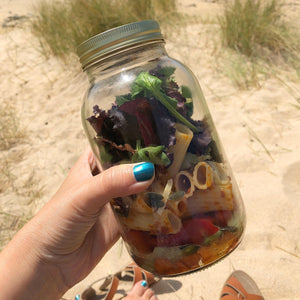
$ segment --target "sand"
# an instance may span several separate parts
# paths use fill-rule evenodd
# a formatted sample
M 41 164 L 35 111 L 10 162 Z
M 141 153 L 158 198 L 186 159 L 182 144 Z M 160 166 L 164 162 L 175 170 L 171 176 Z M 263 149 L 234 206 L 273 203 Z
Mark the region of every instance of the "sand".
M 228 257 L 205 271 L 177 277 L 164 279 L 153 287 L 159 299 L 218 299 L 223 283 L 232 271 L 242 269 L 254 278 L 266 299 L 279 300 L 300 299 L 300 222 L 300 110 L 294 107 L 300 98 L 300 82 L 294 79 L 293 70 L 282 70 L 262 83 L 262 87 L 239 91 L 216 67 L 215 56 L 219 54 L 214 45 L 209 24 L 195 24 L 187 27 L 184 34 L 172 35 L 167 36 L 167 49 L 169 54 L 187 64 L 193 71 L 199 80 L 216 126 L 242 195 L 247 213 L 247 225 L 244 238 L 240 246 Z M 28 139 L 23 143 L 9 150 L 6 154 L 23 152 L 23 156 L 16 166 L 16 184 L 20 184 L 33 175 L 38 185 L 43 188 L 43 195 L 36 200 L 34 210 L 37 211 L 54 193 L 79 155 L 88 145 L 81 126 L 80 111 L 83 96 L 88 85 L 87 77 L 81 72 L 80 65 L 75 57 L 72 66 L 63 64 L 57 59 L 52 57 L 47 60 L 41 53 L 38 41 L 33 37 L 28 27 L 28 18 L 32 16 L 31 4 L 37 2 L 32 0 L 0 0 L 0 23 L 7 26 L 0 28 L 0 86 L 1 100 L 13 103 L 21 124 L 28 133 Z M 67 292 L 64 298 L 73 299 L 91 282 L 118 270 L 131 260 L 120 240 L 87 278 Z M 188 0 L 180 2 L 180 7 L 188 13 L 192 14 L 196 12 L 204 17 L 216 14 L 220 9 L 220 4 L 213 1 Z M 22 196 L 9 189 L 1 195 L 1 210 L 13 209 L 16 214 L 32 209 Z M 300 1 L 285 1 L 285 9 L 295 16 L 300 14 Z M 26 17 L 22 18 L 8 18 L 16 15 Z

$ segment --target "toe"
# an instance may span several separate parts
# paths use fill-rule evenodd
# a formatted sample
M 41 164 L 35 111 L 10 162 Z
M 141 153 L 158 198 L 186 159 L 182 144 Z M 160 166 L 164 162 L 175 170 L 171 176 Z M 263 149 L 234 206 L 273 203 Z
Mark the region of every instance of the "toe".
M 148 288 L 148 285 L 146 281 L 138 281 L 133 287 L 131 291 L 128 293 L 128 297 L 130 295 L 140 296 L 139 297 L 143 296 L 145 292 Z
M 143 296 L 143 299 L 148 300 L 155 300 L 157 299 L 154 292 L 151 288 L 148 288 L 145 292 Z

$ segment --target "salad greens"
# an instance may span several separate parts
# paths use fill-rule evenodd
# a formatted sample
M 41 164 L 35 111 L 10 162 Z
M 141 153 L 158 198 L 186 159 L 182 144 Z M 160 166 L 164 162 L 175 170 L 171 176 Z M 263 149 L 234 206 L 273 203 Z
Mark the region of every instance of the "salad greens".
M 140 148 L 140 141 L 138 141 L 136 151 L 133 155 L 132 158 L 132 162 L 151 162 L 157 165 L 161 165 L 166 166 L 170 164 L 170 160 L 165 152 L 162 151 L 166 150 L 164 146 L 154 146 L 150 147 Z
M 177 103 L 176 99 L 170 97 L 165 94 L 161 91 L 162 85 L 162 81 L 158 78 L 149 74 L 148 72 L 141 72 L 138 76 L 134 82 L 132 86 L 132 96 L 134 97 L 141 94 L 146 97 L 149 98 L 153 97 L 160 101 L 177 120 L 184 124 L 188 127 L 194 132 L 199 132 L 199 129 L 190 122 L 181 114 L 176 110 L 177 107 Z
M 113 164 L 119 161 L 130 161 L 134 162 L 149 161 L 157 165 L 167 167 L 173 162 L 173 154 L 168 153 L 168 148 L 176 143 L 175 131 L 176 132 L 175 124 L 179 122 L 185 125 L 193 131 L 193 137 L 188 150 L 188 153 L 199 155 L 208 154 L 211 150 L 211 145 L 212 139 L 206 124 L 202 121 L 196 121 L 191 118 L 193 111 L 193 105 L 192 94 L 189 88 L 185 86 L 179 87 L 173 77 L 175 70 L 173 67 L 158 67 L 148 72 L 142 72 L 138 74 L 131 86 L 131 93 L 123 95 L 116 96 L 115 103 L 110 110 L 105 111 L 100 109 L 96 104 L 93 108 L 93 115 L 87 119 L 96 132 L 95 140 L 99 148 L 103 162 Z

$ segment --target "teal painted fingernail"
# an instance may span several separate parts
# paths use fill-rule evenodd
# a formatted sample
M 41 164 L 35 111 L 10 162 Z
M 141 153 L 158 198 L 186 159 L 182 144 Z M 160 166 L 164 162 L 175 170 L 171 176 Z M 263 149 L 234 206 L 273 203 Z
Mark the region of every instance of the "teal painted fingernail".
M 149 162 L 145 162 L 135 166 L 133 169 L 133 172 L 136 180 L 140 182 L 142 181 L 146 181 L 152 178 L 154 173 L 154 166 L 153 164 Z
M 147 283 L 144 279 L 141 283 L 141 284 L 143 287 L 147 287 Z

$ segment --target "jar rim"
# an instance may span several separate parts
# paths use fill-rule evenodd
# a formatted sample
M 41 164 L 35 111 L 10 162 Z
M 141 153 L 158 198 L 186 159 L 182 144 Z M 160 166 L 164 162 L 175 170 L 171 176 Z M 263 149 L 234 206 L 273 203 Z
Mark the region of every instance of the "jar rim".
M 77 54 L 83 69 L 85 69 L 90 63 L 100 59 L 108 54 L 108 53 L 113 52 L 147 41 L 164 41 L 164 38 L 161 32 L 160 27 L 157 21 L 153 20 L 145 20 L 141 21 L 127 24 L 107 30 L 92 37 L 80 44 L 77 49 Z

